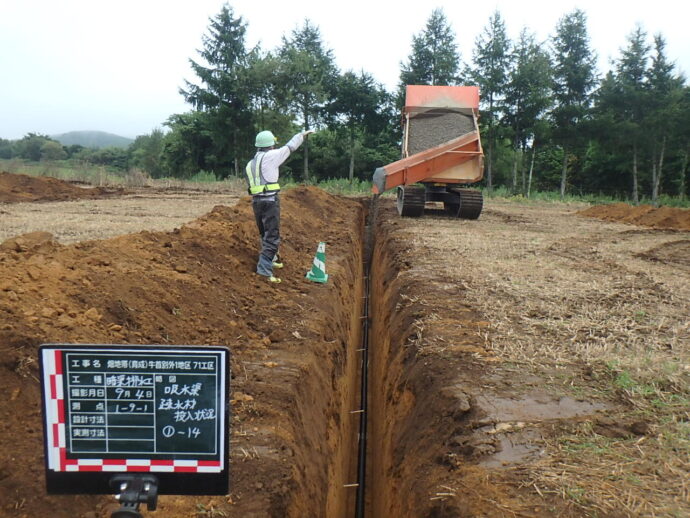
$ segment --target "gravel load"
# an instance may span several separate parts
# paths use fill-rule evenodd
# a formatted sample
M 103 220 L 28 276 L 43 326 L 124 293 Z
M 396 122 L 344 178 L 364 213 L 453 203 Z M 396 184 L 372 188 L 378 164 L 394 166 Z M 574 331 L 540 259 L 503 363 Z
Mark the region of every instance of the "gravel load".
M 408 155 L 412 155 L 444 143 L 459 137 L 474 130 L 474 121 L 471 115 L 443 110 L 432 110 L 427 112 L 417 114 L 409 119 Z

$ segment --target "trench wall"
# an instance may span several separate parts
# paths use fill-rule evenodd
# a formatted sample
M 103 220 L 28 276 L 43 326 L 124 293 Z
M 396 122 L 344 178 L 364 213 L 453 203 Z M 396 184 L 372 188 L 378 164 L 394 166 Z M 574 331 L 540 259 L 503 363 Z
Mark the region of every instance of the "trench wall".
M 354 508 L 356 489 L 343 487 L 356 481 L 357 459 L 357 436 L 359 415 L 350 412 L 359 406 L 359 380 L 360 356 L 357 351 L 361 346 L 361 317 L 363 302 L 363 262 L 362 236 L 364 221 L 363 209 L 354 219 L 351 235 L 351 254 L 333 269 L 326 268 L 330 277 L 323 289 L 333 289 L 332 312 L 322 332 L 322 342 L 315 348 L 309 347 L 295 389 L 294 403 L 289 412 L 294 431 L 295 465 L 293 472 L 294 487 L 288 509 L 288 517 L 316 516 L 340 517 L 351 516 Z
M 372 264 L 371 304 L 372 320 L 369 348 L 369 451 L 367 467 L 367 495 L 366 516 L 380 518 L 413 518 L 458 516 L 457 509 L 441 509 L 430 497 L 438 490 L 437 483 L 449 467 L 444 465 L 447 449 L 446 440 L 465 429 L 469 408 L 460 408 L 457 401 L 445 388 L 449 382 L 449 372 L 446 360 L 421 352 L 423 327 L 428 311 L 421 300 L 427 282 L 432 279 L 418 278 L 412 271 L 414 258 L 406 255 L 405 247 L 393 237 L 385 218 L 376 229 L 377 237 Z
M 403 382 L 403 364 L 410 361 L 409 350 L 400 346 L 404 329 L 409 328 L 415 317 L 407 311 L 396 313 L 395 308 L 401 288 L 397 266 L 391 255 L 389 235 L 380 232 L 375 243 L 371 269 L 371 300 L 372 322 L 369 349 L 369 419 L 368 423 L 369 445 L 367 472 L 367 515 L 380 517 L 403 516 L 402 510 L 410 508 L 409 495 L 405 493 L 399 483 L 405 478 L 404 467 L 394 462 L 396 438 L 396 428 L 400 420 L 409 414 L 415 403 L 415 395 L 405 388 Z

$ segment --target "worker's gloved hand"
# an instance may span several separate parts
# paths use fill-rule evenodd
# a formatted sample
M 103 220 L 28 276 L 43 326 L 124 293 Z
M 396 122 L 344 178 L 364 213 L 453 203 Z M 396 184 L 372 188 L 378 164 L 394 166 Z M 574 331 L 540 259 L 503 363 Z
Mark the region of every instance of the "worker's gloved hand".
M 311 134 L 315 133 L 315 130 L 311 129 L 310 130 L 306 130 L 301 133 L 303 137 L 306 137 Z

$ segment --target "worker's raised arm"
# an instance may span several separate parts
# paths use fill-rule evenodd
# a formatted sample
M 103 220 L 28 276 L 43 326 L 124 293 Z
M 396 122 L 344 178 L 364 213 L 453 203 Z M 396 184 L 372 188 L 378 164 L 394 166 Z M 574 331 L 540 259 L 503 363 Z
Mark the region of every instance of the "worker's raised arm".
M 296 134 L 283 146 L 268 152 L 264 162 L 267 166 L 277 167 L 286 161 L 290 154 L 298 149 L 302 144 L 306 136 L 315 132 L 314 130 L 306 130 Z M 269 179 L 264 172 L 264 175 L 268 181 Z

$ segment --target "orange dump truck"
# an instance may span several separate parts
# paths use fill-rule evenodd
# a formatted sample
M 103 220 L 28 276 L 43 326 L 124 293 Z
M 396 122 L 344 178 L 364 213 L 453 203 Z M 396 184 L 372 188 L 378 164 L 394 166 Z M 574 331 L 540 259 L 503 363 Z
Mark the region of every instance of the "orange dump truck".
M 477 220 L 483 207 L 483 197 L 480 191 L 461 187 L 481 181 L 483 174 L 483 156 L 478 125 L 479 89 L 473 86 L 437 86 L 407 85 L 403 117 L 402 159 L 375 170 L 373 181 L 373 193 L 378 194 L 397 187 L 397 209 L 401 216 L 418 217 L 423 215 L 426 202 L 442 202 L 446 212 L 455 217 Z

